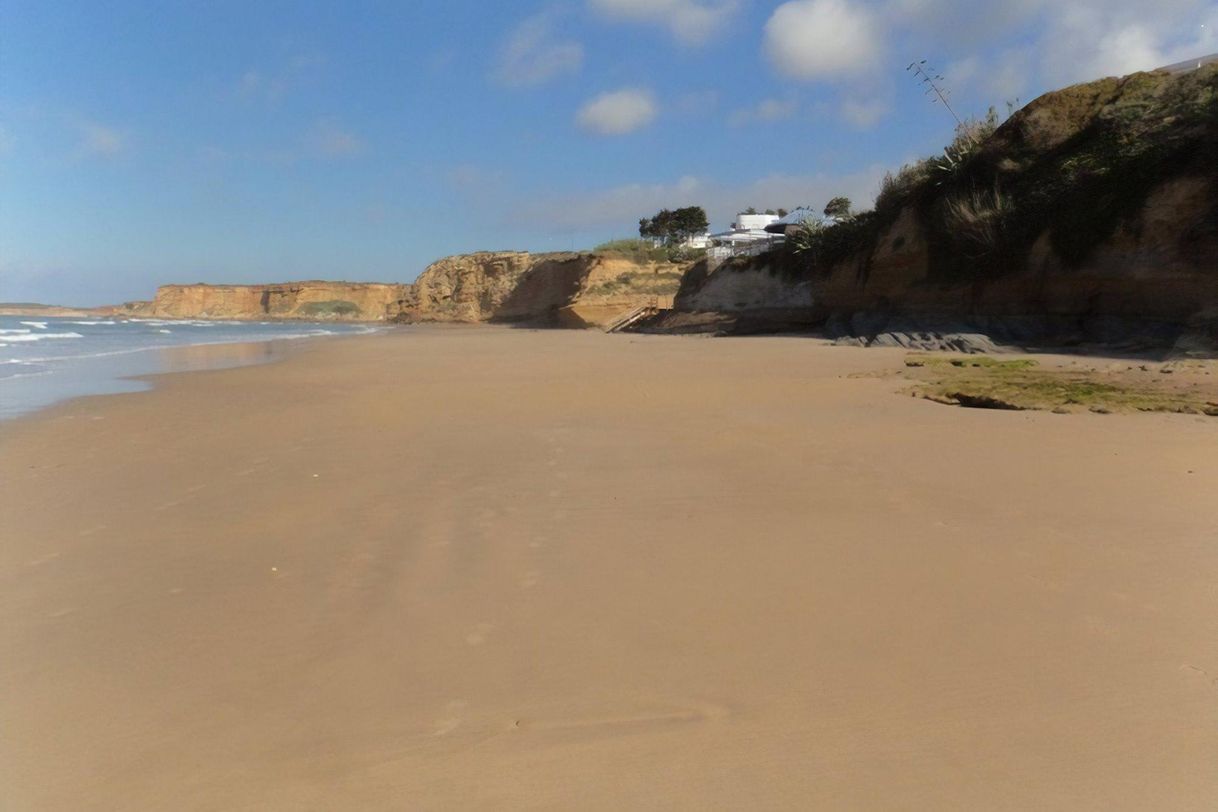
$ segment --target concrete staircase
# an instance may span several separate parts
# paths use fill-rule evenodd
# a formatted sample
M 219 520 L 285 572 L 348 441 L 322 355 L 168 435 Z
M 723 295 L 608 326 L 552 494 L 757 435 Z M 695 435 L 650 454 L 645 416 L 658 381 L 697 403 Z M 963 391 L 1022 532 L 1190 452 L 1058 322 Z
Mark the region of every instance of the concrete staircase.
M 636 308 L 623 315 L 606 325 L 605 332 L 610 333 L 615 333 L 620 332 L 628 328 L 634 324 L 660 311 L 654 302 Z

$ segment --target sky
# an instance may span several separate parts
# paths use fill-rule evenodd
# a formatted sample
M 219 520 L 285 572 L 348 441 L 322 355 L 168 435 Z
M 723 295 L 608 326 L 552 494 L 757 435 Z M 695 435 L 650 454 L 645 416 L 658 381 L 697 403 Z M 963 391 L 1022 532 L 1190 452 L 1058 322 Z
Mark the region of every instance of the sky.
M 478 250 L 571 250 L 637 234 L 637 221 L 664 207 L 703 205 L 720 231 L 738 210 L 822 205 L 840 193 L 866 207 L 886 170 L 937 151 L 951 139 L 954 122 L 905 69 L 912 60 L 928 59 L 962 118 L 1028 101 L 1051 89 L 1218 52 L 1218 0 L 1005 0 L 557 0 L 553 2 L 448 0 L 309 2 L 70 0 L 0 0 L 0 300 L 91 305 L 150 297 L 159 283 L 249 283 L 309 279 L 408 282 L 441 256 Z

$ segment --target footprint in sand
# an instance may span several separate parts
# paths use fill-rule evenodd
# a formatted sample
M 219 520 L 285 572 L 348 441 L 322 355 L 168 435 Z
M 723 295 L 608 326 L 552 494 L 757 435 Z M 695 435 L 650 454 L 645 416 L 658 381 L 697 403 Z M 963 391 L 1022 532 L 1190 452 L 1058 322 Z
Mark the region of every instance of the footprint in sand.
M 479 624 L 465 636 L 466 643 L 472 646 L 479 646 L 485 643 L 489 635 L 495 626 L 493 623 L 484 622 Z
M 531 589 L 535 587 L 540 583 L 541 575 L 540 571 L 528 571 L 518 583 L 521 589 Z

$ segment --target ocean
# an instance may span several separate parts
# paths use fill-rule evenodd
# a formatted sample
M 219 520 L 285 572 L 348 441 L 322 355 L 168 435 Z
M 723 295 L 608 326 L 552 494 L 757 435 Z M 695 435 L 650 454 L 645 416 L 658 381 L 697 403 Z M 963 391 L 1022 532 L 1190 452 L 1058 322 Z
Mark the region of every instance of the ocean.
M 282 342 L 307 338 L 366 333 L 382 329 L 366 325 L 296 322 L 252 322 L 102 318 L 93 319 L 14 316 L 0 316 L 0 420 L 10 419 L 70 398 L 86 395 L 139 391 L 150 387 L 146 381 L 132 380 L 132 376 L 263 363 L 274 359 L 284 349 Z

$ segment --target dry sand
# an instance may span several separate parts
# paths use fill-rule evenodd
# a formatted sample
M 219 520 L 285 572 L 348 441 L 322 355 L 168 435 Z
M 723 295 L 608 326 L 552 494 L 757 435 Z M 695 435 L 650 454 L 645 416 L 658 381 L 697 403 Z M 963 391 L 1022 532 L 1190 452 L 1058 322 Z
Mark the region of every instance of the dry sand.
M 902 353 L 831 348 L 803 339 L 703 340 L 483 329 L 422 329 L 322 343 L 275 365 L 162 377 L 153 392 L 80 400 L 0 428 L 0 805 L 5 809 L 772 809 L 1214 809 L 1218 804 L 1218 428 L 1212 418 L 984 412 L 955 409 L 892 394 L 898 382 L 848 375 L 901 365 Z

